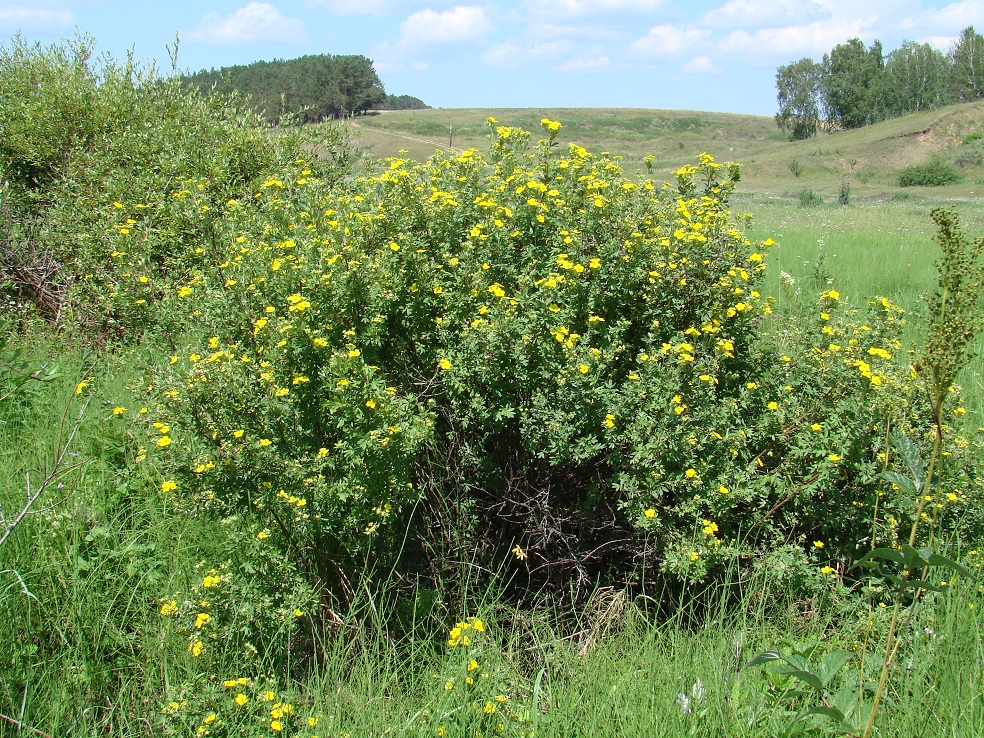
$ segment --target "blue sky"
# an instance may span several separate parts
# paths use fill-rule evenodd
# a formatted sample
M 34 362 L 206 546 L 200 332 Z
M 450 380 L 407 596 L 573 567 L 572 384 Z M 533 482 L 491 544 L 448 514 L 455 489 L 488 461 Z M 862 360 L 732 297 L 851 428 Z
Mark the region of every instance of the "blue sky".
M 775 67 L 807 55 L 818 59 L 836 44 L 856 35 L 867 42 L 880 38 L 887 53 L 906 39 L 929 42 L 946 51 L 960 30 L 971 24 L 984 31 L 984 0 L 688 0 L 278 0 L 173 0 L 166 2 L 99 0 L 0 0 L 0 37 L 6 42 L 18 31 L 26 40 L 49 44 L 83 31 L 96 37 L 98 50 L 122 58 L 131 48 L 139 59 L 157 59 L 160 67 L 169 67 L 166 46 L 180 36 L 179 67 L 191 70 L 318 53 L 363 54 L 373 59 L 388 93 L 415 95 L 434 107 L 632 107 L 772 114 L 775 109 Z

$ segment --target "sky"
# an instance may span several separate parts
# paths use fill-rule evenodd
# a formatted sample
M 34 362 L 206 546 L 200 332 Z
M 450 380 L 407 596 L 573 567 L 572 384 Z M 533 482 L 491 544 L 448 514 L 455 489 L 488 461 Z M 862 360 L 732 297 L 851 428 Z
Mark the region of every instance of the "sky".
M 372 59 L 388 93 L 414 95 L 433 107 L 609 107 L 675 109 L 772 115 L 776 109 L 774 80 L 777 67 L 808 55 L 816 59 L 846 39 L 880 40 L 886 53 L 907 40 L 931 43 L 945 52 L 962 29 L 972 25 L 984 32 L 984 0 L 619 0 L 172 0 L 163 3 L 132 0 L 0 0 L 0 41 L 5 47 L 18 32 L 24 40 L 48 46 L 81 33 L 94 36 L 97 50 L 122 60 L 128 52 L 166 71 L 170 69 L 168 47 L 178 38 L 178 67 L 190 71 L 309 54 L 362 54 Z

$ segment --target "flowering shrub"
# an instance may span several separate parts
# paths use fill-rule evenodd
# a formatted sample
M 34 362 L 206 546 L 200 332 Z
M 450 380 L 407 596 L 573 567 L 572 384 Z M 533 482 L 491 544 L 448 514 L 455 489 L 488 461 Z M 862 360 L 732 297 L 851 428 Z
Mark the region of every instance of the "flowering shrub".
M 861 312 L 844 304 L 834 289 L 823 294 L 810 321 L 781 322 L 757 287 L 771 240 L 753 244 L 727 206 L 740 170 L 704 154 L 667 184 L 627 178 L 617 157 L 596 156 L 573 144 L 562 152 L 554 141 L 561 124 L 544 119 L 545 138 L 534 144 L 529 133 L 491 121 L 491 152 L 440 153 L 425 164 L 391 158 L 377 171 L 339 188 L 317 178 L 304 160 L 259 185 L 248 204 L 231 199 L 212 215 L 212 249 L 166 290 L 157 309 L 194 318 L 194 328 L 151 383 L 161 402 L 148 444 L 186 502 L 219 515 L 235 514 L 337 591 L 370 554 L 378 564 L 397 561 L 409 508 L 427 493 L 428 535 L 439 556 L 459 541 L 503 555 L 519 542 L 531 576 L 577 574 L 576 584 L 587 584 L 591 568 L 643 556 L 677 577 L 702 578 L 727 555 L 749 555 L 794 542 L 820 567 L 841 552 L 855 552 L 872 533 L 885 534 L 904 512 L 875 480 L 884 463 L 884 420 L 908 425 L 915 396 L 909 374 L 895 358 L 900 311 L 883 299 Z

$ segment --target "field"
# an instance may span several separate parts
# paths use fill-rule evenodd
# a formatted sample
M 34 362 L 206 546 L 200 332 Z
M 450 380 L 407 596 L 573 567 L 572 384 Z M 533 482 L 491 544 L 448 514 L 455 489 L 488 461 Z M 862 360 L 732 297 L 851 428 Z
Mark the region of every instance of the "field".
M 790 144 L 769 119 L 704 112 L 599 110 L 425 110 L 362 116 L 344 131 L 332 126 L 268 133 L 220 102 L 201 102 L 167 83 L 148 85 L 124 67 L 101 71 L 114 84 L 37 84 L 17 65 L 0 73 L 0 100 L 27 101 L 4 112 L 16 136 L 3 161 L 4 269 L 0 377 L 0 676 L 0 735 L 68 736 L 582 738 L 626 736 L 972 736 L 984 733 L 981 553 L 984 542 L 984 380 L 980 358 L 965 362 L 961 340 L 979 341 L 984 305 L 951 298 L 931 313 L 938 288 L 973 295 L 984 274 L 979 253 L 955 236 L 936 238 L 951 209 L 974 240 L 984 234 L 984 171 L 976 138 L 982 102 Z M 938 154 L 964 176 L 948 187 L 900 188 L 897 172 Z M 65 80 L 58 55 L 19 62 Z M 455 150 L 423 164 L 448 135 Z M 61 105 L 93 118 L 52 115 Z M 649 154 L 656 184 L 643 179 Z M 743 163 L 739 182 L 725 160 Z
M 565 123 L 559 141 L 570 141 L 623 157 L 627 170 L 642 169 L 642 157 L 654 155 L 653 168 L 664 177 L 690 161 L 697 152 L 708 151 L 720 161 L 733 160 L 742 163 L 742 180 L 733 208 L 753 215 L 751 234 L 760 239 L 771 237 L 779 243 L 770 256 L 765 286 L 779 301 L 800 304 L 833 285 L 855 303 L 883 294 L 917 316 L 922 308 L 922 297 L 934 284 L 937 253 L 930 213 L 934 207 L 954 206 L 971 233 L 984 233 L 984 158 L 967 156 L 962 183 L 941 187 L 898 187 L 897 174 L 901 168 L 943 154 L 959 158 L 963 139 L 979 129 L 984 103 L 973 103 L 884 122 L 859 130 L 822 135 L 806 141 L 790 142 L 770 118 L 708 112 L 601 109 L 507 109 L 399 111 L 374 114 L 350 123 L 357 145 L 372 157 L 396 156 L 403 149 L 416 158 L 425 158 L 452 142 L 456 149 L 487 146 L 489 117 L 533 130 L 544 116 Z M 984 365 L 977 359 L 962 377 L 975 425 L 984 426 Z M 918 341 L 921 323 L 913 319 L 903 337 L 907 347 Z M 806 190 L 816 192 L 823 204 L 803 207 L 799 194 Z M 799 285 L 792 290 L 780 289 L 780 272 L 792 275 Z M 849 182 L 848 207 L 838 204 L 843 182 Z M 800 164 L 794 175 L 790 164 Z

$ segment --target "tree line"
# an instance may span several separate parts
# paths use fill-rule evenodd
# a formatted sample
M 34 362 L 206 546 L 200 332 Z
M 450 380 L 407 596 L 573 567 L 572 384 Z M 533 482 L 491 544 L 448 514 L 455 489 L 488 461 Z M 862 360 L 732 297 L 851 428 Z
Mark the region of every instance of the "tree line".
M 861 39 L 853 38 L 837 46 L 819 62 L 807 57 L 778 68 L 776 78 L 778 109 L 775 118 L 779 128 L 790 133 L 793 140 L 809 138 L 821 130 L 856 128 L 882 120 L 942 106 L 984 98 L 984 38 L 971 26 L 964 29 L 946 54 L 927 43 L 904 41 L 899 48 L 885 55 L 880 41 L 876 40 L 867 48 Z
M 185 84 L 196 87 L 204 93 L 238 93 L 248 97 L 252 107 L 269 122 L 276 123 L 286 114 L 296 115 L 302 122 L 318 122 L 330 118 L 341 118 L 362 114 L 373 109 L 411 109 L 428 107 L 418 98 L 407 95 L 388 95 L 376 71 L 372 60 L 362 55 L 340 55 L 318 54 L 287 60 L 259 61 L 248 64 L 201 71 L 184 77 Z

